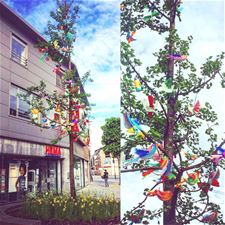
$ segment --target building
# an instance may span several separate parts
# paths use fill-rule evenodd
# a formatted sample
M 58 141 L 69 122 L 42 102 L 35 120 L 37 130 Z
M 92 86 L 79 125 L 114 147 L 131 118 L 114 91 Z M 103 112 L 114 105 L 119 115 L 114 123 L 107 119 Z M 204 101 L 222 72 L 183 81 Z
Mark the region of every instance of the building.
M 118 159 L 114 158 L 110 155 L 105 155 L 103 148 L 100 148 L 96 150 L 95 149 L 94 153 L 91 158 L 91 164 L 92 170 L 94 173 L 94 175 L 103 175 L 105 169 L 106 169 L 111 177 L 117 177 L 118 179 L 120 173 L 119 168 Z
M 42 79 L 50 92 L 54 90 L 63 91 L 59 76 L 55 74 L 52 70 L 56 65 L 51 60 L 40 62 L 41 53 L 34 47 L 38 39 L 44 39 L 37 31 L 22 18 L 5 4 L 4 2 L 0 1 L 0 199 L 8 201 L 15 199 L 16 193 L 15 183 L 19 174 L 19 166 L 23 163 L 26 167 L 26 186 L 29 191 L 39 191 L 54 190 L 58 192 L 69 192 L 69 141 L 65 138 L 56 146 L 51 144 L 51 140 L 57 135 L 55 129 L 45 129 L 41 130 L 29 122 L 29 105 L 20 99 L 17 94 L 25 92 L 27 87 L 39 84 Z M 74 144 L 74 151 L 75 163 L 74 167 L 75 173 L 75 183 L 78 190 L 89 183 L 89 162 L 90 154 L 89 147 L 82 141 L 80 140 Z M 76 66 L 72 63 L 72 67 Z M 77 72 L 76 76 L 80 76 Z M 65 71 L 67 66 L 64 66 Z

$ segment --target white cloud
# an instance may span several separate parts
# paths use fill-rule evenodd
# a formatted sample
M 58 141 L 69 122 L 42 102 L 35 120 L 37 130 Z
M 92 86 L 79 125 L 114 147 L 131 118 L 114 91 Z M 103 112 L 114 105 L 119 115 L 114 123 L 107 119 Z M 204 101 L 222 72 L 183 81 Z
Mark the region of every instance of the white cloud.
M 55 7 L 56 9 L 56 4 L 54 0 L 48 0 L 48 2 L 47 4 L 45 3 L 38 4 L 34 9 L 25 19 L 35 27 L 38 31 L 42 33 L 46 28 L 47 30 L 47 23 L 49 19 L 50 21 L 50 11 L 54 11 Z
M 101 125 L 97 122 L 96 124 L 96 121 L 93 121 L 90 126 L 91 128 L 90 133 L 91 131 L 90 136 L 90 141 L 91 153 L 95 152 L 93 151 L 95 150 L 101 147 L 102 147 L 101 140 L 102 133 L 103 133 L 99 125 Z
M 78 36 L 74 51 L 75 54 L 74 61 L 78 68 L 80 74 L 83 74 L 90 69 L 94 82 L 85 87 L 86 92 L 91 93 L 90 102 L 96 104 L 91 113 L 95 116 L 95 120 L 92 122 L 91 129 L 91 149 L 92 151 L 102 146 L 101 143 L 101 138 L 102 132 L 100 128 L 104 123 L 105 118 L 112 116 L 119 115 L 120 95 L 120 38 L 119 1 L 85 1 L 85 4 L 81 5 L 82 16 L 87 17 L 87 20 L 94 20 L 86 26 L 78 26 Z M 93 15 L 93 10 L 98 12 L 98 15 Z M 94 2 L 94 9 L 92 3 Z

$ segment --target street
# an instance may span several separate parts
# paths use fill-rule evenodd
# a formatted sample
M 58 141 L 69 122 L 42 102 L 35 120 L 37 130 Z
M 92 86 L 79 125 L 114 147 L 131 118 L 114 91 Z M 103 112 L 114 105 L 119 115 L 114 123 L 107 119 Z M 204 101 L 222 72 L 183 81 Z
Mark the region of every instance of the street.
M 105 187 L 105 184 L 104 179 L 103 179 L 99 176 L 93 176 L 93 182 L 92 182 L 86 187 L 79 191 L 80 192 L 95 192 L 99 194 L 100 195 L 113 195 L 118 199 L 120 199 L 120 190 L 119 180 L 118 176 L 117 179 L 111 177 L 108 179 L 109 187 Z

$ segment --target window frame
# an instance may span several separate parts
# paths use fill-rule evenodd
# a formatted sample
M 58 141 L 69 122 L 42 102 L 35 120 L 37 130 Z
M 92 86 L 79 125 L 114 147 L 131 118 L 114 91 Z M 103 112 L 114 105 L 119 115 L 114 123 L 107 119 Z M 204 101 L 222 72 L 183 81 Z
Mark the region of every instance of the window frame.
M 65 69 L 64 71 L 61 67 L 59 71 L 55 73 L 56 75 L 56 87 L 62 89 L 60 90 L 65 90 L 65 86 L 63 85 L 62 78 L 64 72 L 65 74 Z M 58 84 L 57 80 L 61 81 L 60 82 L 60 84 Z
M 11 40 L 10 47 L 10 57 L 13 61 L 26 68 L 27 68 L 28 62 L 28 44 L 16 35 L 13 33 L 11 33 L 11 37 L 10 42 Z M 24 57 L 22 56 L 24 59 L 23 58 L 24 62 L 22 61 L 21 60 L 22 59 L 20 56 L 20 60 L 17 60 L 16 60 L 14 56 L 13 58 L 13 50 L 12 46 L 13 44 L 13 40 L 14 40 L 24 47 L 25 56 Z
M 24 117 L 20 116 L 19 115 L 19 98 L 18 94 L 20 93 L 20 90 L 27 92 L 25 91 L 27 90 L 19 86 L 14 84 L 15 83 L 10 83 L 9 99 L 9 110 L 8 112 L 10 117 L 17 118 L 17 119 L 26 120 L 26 121 L 31 120 L 30 114 L 29 113 L 29 118 Z M 14 88 L 16 88 L 16 115 L 12 115 L 10 112 L 11 104 L 11 90 L 12 86 Z M 31 109 L 31 107 L 29 104 L 29 108 Z

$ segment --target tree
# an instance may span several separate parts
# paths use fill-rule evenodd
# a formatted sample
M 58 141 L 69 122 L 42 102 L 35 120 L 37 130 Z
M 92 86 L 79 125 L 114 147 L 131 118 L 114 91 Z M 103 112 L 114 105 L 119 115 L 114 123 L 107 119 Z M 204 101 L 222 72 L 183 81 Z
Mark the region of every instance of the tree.
M 76 68 L 71 61 L 71 55 L 73 52 L 73 45 L 76 39 L 76 31 L 75 26 L 78 15 L 78 7 L 75 5 L 73 0 L 69 3 L 65 0 L 57 0 L 57 11 L 50 14 L 54 22 L 48 22 L 48 25 L 46 33 L 50 41 L 42 40 L 38 40 L 36 47 L 43 53 L 40 59 L 40 63 L 44 60 L 51 60 L 56 63 L 56 65 L 53 72 L 61 76 L 61 79 L 63 90 L 59 91 L 55 90 L 53 93 L 49 93 L 45 83 L 41 80 L 40 85 L 29 87 L 24 95 L 20 96 L 30 104 L 31 111 L 32 123 L 44 129 L 55 129 L 58 133 L 56 138 L 52 140 L 52 144 L 57 144 L 62 138 L 69 137 L 69 158 L 70 190 L 71 197 L 76 198 L 74 171 L 74 142 L 81 141 L 85 143 L 89 141 L 88 130 L 88 114 L 90 109 L 90 105 L 87 100 L 88 94 L 85 93 L 83 87 L 87 82 L 91 81 L 89 71 L 83 77 L 79 77 Z M 65 72 L 61 67 L 64 66 L 68 68 Z M 81 110 L 85 111 L 80 115 Z M 52 116 L 52 111 L 55 115 Z
M 100 128 L 104 131 L 103 132 L 102 138 L 103 150 L 106 155 L 109 154 L 111 154 L 114 160 L 115 157 L 118 161 L 119 166 L 120 168 L 120 156 L 121 152 L 120 147 L 120 118 L 119 118 L 112 117 L 105 120 L 105 124 Z
M 212 56 L 208 57 L 198 73 L 194 64 L 189 61 L 189 46 L 193 39 L 191 35 L 185 40 L 181 39 L 176 28 L 176 20 L 181 21 L 182 1 L 178 0 L 153 1 L 139 0 L 124 0 L 121 6 L 121 35 L 126 35 L 128 43 L 121 42 L 121 53 L 122 75 L 121 83 L 122 99 L 122 105 L 127 133 L 123 134 L 124 143 L 122 147 L 126 154 L 126 165 L 131 166 L 134 171 L 140 170 L 143 176 L 150 175 L 154 171 L 159 174 L 159 181 L 150 189 L 144 189 L 145 199 L 124 215 L 121 224 L 136 223 L 151 224 L 150 220 L 163 216 L 163 225 L 169 225 L 188 224 L 194 220 L 216 224 L 223 224 L 219 205 L 210 202 L 208 192 L 218 185 L 219 168 L 224 168 L 224 163 L 222 159 L 224 140 L 219 144 L 213 127 L 217 125 L 217 116 L 209 102 L 203 107 L 198 100 L 193 102 L 192 98 L 204 89 L 210 89 L 217 77 L 221 78 L 221 87 L 225 88 L 225 73 L 221 73 L 224 56 L 224 52 L 214 58 Z M 142 64 L 129 44 L 135 40 L 135 33 L 143 29 L 149 29 L 165 36 L 165 45 L 157 52 L 153 54 L 157 60 L 157 64 L 146 67 L 146 74 L 140 73 L 138 69 Z M 163 208 L 154 211 L 144 209 L 146 200 L 156 195 L 163 203 Z M 208 137 L 208 150 L 203 149 L 199 143 L 199 129 L 205 129 L 205 133 Z M 137 97 L 138 91 L 146 95 L 146 99 L 142 101 Z M 131 148 L 135 148 L 135 152 L 139 157 L 131 158 L 130 152 Z M 161 185 L 164 190 L 158 190 Z M 207 129 L 204 128 L 207 123 Z

